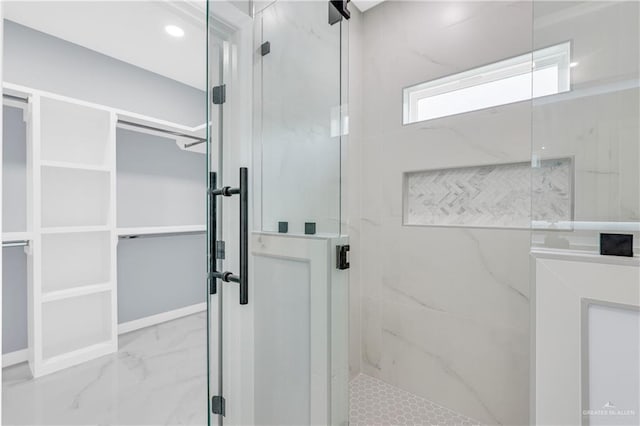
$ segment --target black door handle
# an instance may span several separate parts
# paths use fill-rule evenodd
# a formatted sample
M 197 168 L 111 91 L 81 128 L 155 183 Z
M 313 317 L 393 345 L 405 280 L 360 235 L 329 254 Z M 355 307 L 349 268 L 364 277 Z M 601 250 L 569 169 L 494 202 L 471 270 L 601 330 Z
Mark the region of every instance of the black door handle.
M 239 303 L 242 305 L 248 304 L 248 191 L 248 170 L 245 166 L 240 169 L 239 184 L 238 188 L 225 187 L 218 189 L 210 189 L 210 228 L 212 231 L 210 237 L 210 242 L 212 249 L 210 271 L 210 294 L 216 294 L 216 280 L 220 279 L 225 282 L 234 282 L 239 284 Z M 216 197 L 220 195 L 229 197 L 238 194 L 240 201 L 240 231 L 239 229 L 240 245 L 239 255 L 240 265 L 240 271 L 239 276 L 230 272 L 221 272 L 217 271 L 217 259 L 215 247 L 215 238 L 216 220 L 215 211 L 217 207 L 216 202 Z M 216 175 L 213 171 L 210 176 L 210 188 L 215 188 L 216 180 Z
M 213 194 L 213 190 L 217 187 L 217 179 L 216 172 L 209 172 L 209 185 L 208 196 L 209 210 L 208 214 L 209 242 L 209 274 L 208 278 L 209 282 L 209 294 L 217 294 L 217 282 L 215 275 L 217 272 L 217 249 L 216 245 L 217 239 L 217 196 Z
M 240 228 L 239 232 L 240 244 L 240 276 L 239 303 L 242 305 L 248 304 L 248 227 L 249 223 L 248 212 L 248 170 L 246 167 L 242 167 L 239 172 L 240 194 L 239 192 L 240 202 Z

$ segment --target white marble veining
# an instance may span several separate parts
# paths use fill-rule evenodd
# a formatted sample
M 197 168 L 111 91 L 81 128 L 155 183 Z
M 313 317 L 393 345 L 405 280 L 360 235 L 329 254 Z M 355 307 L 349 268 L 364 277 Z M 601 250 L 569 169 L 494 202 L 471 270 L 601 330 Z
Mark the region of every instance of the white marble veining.
M 358 222 L 360 251 L 358 261 L 362 299 L 362 372 L 399 388 L 487 424 L 523 425 L 528 422 L 529 382 L 529 230 L 515 229 L 403 226 L 403 177 L 407 171 L 457 168 L 477 164 L 525 163 L 531 156 L 531 104 L 521 103 L 402 126 L 402 88 L 523 53 L 531 49 L 531 3 L 515 2 L 385 2 L 363 15 L 363 135 L 361 155 L 361 215 Z
M 452 228 L 405 228 L 396 238 L 402 242 L 403 250 L 386 251 L 386 256 L 367 254 L 367 259 L 377 259 L 378 266 L 364 276 L 367 295 L 363 303 L 363 372 L 422 397 L 489 424 L 525 424 L 528 407 L 529 312 L 528 259 L 529 231 Z M 389 227 L 378 228 L 383 235 L 389 235 Z M 425 240 L 439 243 L 425 244 Z
M 360 374 L 350 382 L 350 411 L 349 426 L 464 426 L 481 425 L 479 422 L 456 412 L 393 386 L 367 375 Z
M 407 173 L 405 179 L 405 223 L 411 225 L 445 225 L 513 228 L 526 228 L 530 226 L 533 213 L 534 219 L 553 223 L 572 220 L 572 168 L 570 159 L 541 160 L 538 166 L 533 169 L 530 162 L 524 162 L 413 172 Z M 532 193 L 535 208 L 532 213 Z
M 362 299 L 362 372 L 488 424 L 527 425 L 529 417 L 529 257 L 531 232 L 526 230 L 404 226 L 403 177 L 407 171 L 452 169 L 477 164 L 517 163 L 540 158 L 572 158 L 575 172 L 573 213 L 577 221 L 638 221 L 640 217 L 639 160 L 639 35 L 637 2 L 590 3 L 524 2 L 398 2 L 385 2 L 363 15 L 363 116 L 361 214 L 358 225 L 360 250 L 358 261 Z M 572 91 L 566 94 L 402 126 L 402 88 L 530 51 L 572 39 Z M 533 231 L 542 246 L 568 248 L 587 232 Z M 550 199 L 563 192 L 540 187 L 533 195 L 532 212 L 518 219 L 528 224 L 532 216 L 543 221 Z M 597 242 L 597 230 L 587 235 Z
M 31 378 L 26 362 L 3 370 L 3 425 L 207 425 L 206 313 L 200 313 L 119 336 L 119 352 L 35 380 Z

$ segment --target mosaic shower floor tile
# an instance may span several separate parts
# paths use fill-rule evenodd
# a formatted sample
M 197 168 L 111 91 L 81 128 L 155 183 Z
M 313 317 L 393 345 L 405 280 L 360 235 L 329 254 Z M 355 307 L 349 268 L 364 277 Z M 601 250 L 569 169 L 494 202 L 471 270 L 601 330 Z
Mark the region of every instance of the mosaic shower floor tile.
M 350 426 L 471 426 L 481 425 L 481 423 L 447 408 L 441 406 L 369 376 L 360 374 L 350 382 Z

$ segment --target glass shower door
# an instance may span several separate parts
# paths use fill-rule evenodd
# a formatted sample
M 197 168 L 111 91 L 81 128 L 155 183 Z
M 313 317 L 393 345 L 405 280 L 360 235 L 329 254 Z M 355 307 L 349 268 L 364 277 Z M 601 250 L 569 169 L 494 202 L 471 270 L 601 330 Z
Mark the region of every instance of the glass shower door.
M 570 2 L 533 2 L 533 48 L 570 41 L 570 90 L 563 94 L 534 100 L 532 107 L 532 250 L 535 267 L 533 287 L 535 340 L 535 404 L 532 410 L 536 424 L 635 425 L 640 423 L 640 260 L 640 174 L 640 6 L 638 2 L 613 1 L 607 2 L 574 1 Z M 533 78 L 534 92 L 544 83 Z M 533 62 L 540 63 L 534 53 Z
M 291 2 L 278 1 L 249 15 L 218 1 L 209 3 L 209 106 L 211 123 L 209 133 L 209 239 L 210 279 L 209 318 L 209 354 L 210 424 L 276 425 L 347 424 L 347 272 L 336 269 L 336 247 L 348 244 L 341 234 L 341 154 L 346 131 L 344 125 L 346 82 L 346 49 L 347 21 L 337 17 L 329 24 L 329 1 Z M 247 204 L 240 198 L 247 187 Z

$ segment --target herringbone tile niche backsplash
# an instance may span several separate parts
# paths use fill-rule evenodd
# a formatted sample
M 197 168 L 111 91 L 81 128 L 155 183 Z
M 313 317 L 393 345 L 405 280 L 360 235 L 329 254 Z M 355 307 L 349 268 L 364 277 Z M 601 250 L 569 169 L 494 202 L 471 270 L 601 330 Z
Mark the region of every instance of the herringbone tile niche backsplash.
M 572 158 L 542 160 L 537 167 L 532 168 L 531 162 L 502 164 L 432 170 L 404 173 L 404 225 L 530 228 L 532 221 L 552 224 L 565 223 L 572 220 L 573 212 L 573 173 Z

